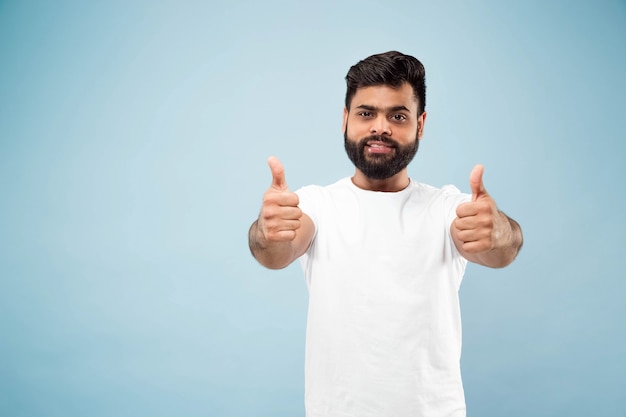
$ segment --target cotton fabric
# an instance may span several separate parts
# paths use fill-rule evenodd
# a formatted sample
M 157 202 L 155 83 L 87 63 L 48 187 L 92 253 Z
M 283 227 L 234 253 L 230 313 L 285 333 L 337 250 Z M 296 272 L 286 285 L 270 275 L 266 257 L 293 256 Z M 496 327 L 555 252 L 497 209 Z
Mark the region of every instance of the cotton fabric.
M 315 223 L 315 237 L 301 260 L 309 292 L 305 369 L 305 402 L 307 417 L 465 417 L 465 403 L 460 371 L 461 339 L 461 324 L 458 292 L 467 262 L 457 251 L 449 231 L 458 205 L 471 197 L 452 186 L 437 188 L 411 180 L 407 188 L 398 192 L 373 192 L 357 188 L 348 177 L 328 186 L 306 186 L 297 191 L 301 208 Z

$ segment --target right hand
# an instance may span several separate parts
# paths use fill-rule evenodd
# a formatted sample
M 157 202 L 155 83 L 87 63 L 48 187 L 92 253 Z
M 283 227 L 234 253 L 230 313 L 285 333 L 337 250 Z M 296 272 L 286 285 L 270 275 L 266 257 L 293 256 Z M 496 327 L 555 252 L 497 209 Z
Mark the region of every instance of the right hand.
M 258 222 L 258 228 L 267 242 L 286 242 L 293 241 L 296 236 L 296 231 L 300 228 L 302 213 L 301 209 L 298 207 L 299 201 L 298 195 L 289 191 L 285 178 L 284 168 L 280 161 L 275 157 L 269 157 L 268 162 L 272 176 L 272 181 L 271 185 L 264 195 L 262 207 Z

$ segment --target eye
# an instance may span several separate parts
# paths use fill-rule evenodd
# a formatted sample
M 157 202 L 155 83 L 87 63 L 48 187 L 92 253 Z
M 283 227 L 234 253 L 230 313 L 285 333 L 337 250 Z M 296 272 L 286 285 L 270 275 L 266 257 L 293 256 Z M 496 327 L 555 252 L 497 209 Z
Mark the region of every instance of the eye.
M 403 122 L 408 119 L 407 118 L 404 114 L 395 114 L 391 116 L 391 118 L 392 120 L 398 122 Z
M 374 116 L 374 114 L 372 112 L 368 111 L 360 111 L 358 114 L 358 116 L 365 118 L 370 118 Z

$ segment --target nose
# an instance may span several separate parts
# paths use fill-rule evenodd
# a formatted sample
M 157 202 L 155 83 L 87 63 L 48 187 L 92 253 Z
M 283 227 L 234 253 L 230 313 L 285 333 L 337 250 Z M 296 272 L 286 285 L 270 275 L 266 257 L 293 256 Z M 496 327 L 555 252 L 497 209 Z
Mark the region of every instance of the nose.
M 372 122 L 370 129 L 370 133 L 373 135 L 380 135 L 384 134 L 390 136 L 392 132 L 391 131 L 391 127 L 389 122 L 386 117 L 381 115 L 375 118 Z

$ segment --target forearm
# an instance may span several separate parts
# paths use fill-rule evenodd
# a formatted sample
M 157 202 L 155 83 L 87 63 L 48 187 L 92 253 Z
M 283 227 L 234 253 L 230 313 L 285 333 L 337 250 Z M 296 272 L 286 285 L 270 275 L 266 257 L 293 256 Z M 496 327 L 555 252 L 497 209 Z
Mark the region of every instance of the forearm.
M 264 236 L 258 225 L 258 219 L 252 223 L 249 232 L 249 247 L 252 254 L 257 261 L 264 266 L 270 269 L 282 269 L 289 265 L 297 256 L 293 241 L 273 242 L 267 241 Z

